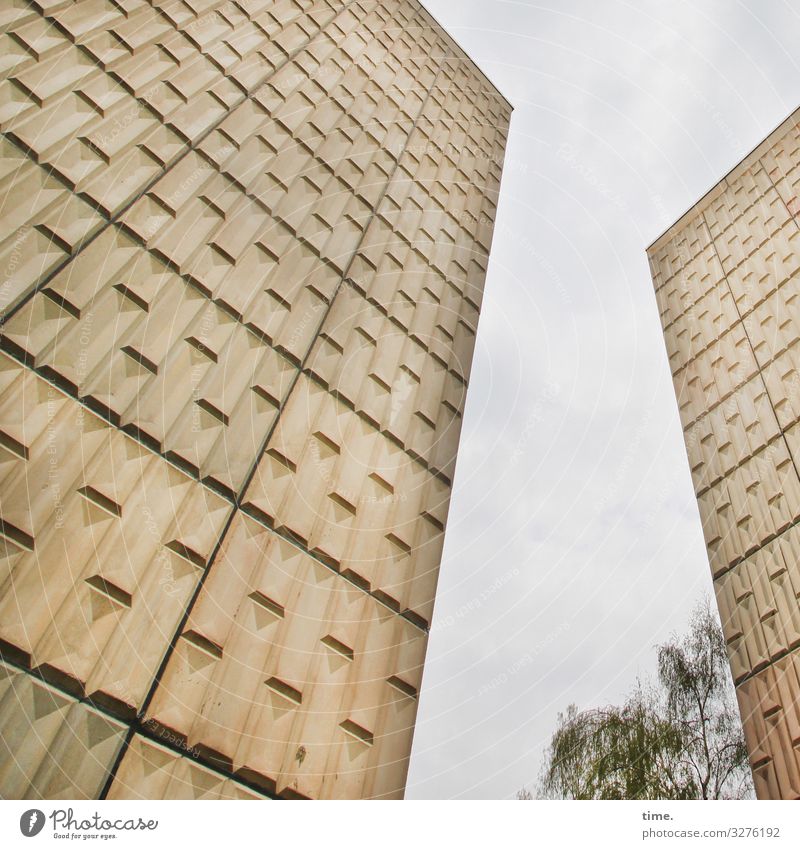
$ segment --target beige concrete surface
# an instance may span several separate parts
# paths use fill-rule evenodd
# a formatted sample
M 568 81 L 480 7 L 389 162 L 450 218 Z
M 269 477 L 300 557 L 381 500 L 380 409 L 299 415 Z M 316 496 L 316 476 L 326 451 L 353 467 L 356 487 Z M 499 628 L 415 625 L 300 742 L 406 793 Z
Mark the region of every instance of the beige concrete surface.
M 648 254 L 711 568 L 759 798 L 800 798 L 800 604 L 800 541 L 797 525 L 800 515 L 800 252 L 800 112 L 796 112 L 648 249 Z
M 2 734 L 29 741 L 0 773 L 0 795 L 12 797 L 217 798 L 398 798 L 403 794 L 501 176 L 511 106 L 416 1 L 408 0 L 213 0 L 50 2 L 11 3 L 1 12 L 0 127 L 3 133 L 0 173 L 0 540 L 3 552 L 0 634 L 5 689 L 0 699 Z

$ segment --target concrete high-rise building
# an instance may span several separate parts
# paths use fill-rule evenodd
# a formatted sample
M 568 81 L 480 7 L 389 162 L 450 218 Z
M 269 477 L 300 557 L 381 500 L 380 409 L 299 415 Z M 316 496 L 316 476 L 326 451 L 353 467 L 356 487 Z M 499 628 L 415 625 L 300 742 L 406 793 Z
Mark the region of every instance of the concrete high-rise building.
M 1 207 L 0 504 L 3 562 L 0 602 L 0 796 L 9 798 L 250 797 L 391 798 L 403 795 L 511 107 L 419 4 L 410 0 L 209 0 L 52 2 L 9 2 L 0 14 L 3 23 Z
M 800 474 L 800 174 L 800 109 L 792 115 L 648 249 L 659 309 L 719 607 L 758 795 L 762 798 L 800 798 Z

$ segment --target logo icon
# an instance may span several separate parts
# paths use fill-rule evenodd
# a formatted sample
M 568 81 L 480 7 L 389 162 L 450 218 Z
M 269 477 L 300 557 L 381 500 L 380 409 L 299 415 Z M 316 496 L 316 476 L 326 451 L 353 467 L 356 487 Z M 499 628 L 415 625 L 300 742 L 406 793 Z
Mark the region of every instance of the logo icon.
M 391 388 L 390 426 L 393 426 L 397 421 L 405 403 L 411 395 L 416 383 L 404 369 L 399 376 L 395 379 Z
M 38 835 L 44 827 L 45 821 L 45 815 L 41 810 L 35 809 L 29 809 L 22 814 L 20 818 L 20 829 L 22 834 L 28 837 L 32 837 Z

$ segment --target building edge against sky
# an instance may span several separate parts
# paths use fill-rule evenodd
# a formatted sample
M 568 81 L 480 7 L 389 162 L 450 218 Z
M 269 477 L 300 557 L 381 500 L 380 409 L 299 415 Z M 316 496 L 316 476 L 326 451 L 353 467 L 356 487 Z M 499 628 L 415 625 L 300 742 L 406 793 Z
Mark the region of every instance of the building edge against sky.
M 0 796 L 7 798 L 398 798 L 403 793 L 494 219 L 511 106 L 419 3 L 405 0 L 161 3 L 34 3 L 5 12 L 0 213 L 3 221 L 0 360 L 0 540 L 4 557 L 0 606 Z
M 800 214 L 800 113 L 798 109 L 647 249 L 687 451 L 758 798 L 800 798 L 800 548 Z

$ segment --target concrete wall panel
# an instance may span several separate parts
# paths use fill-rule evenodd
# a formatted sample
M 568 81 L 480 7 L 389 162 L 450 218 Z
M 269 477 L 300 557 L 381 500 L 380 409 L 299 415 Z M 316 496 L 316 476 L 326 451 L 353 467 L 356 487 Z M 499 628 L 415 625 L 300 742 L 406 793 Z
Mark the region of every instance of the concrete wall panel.
M 403 791 L 501 177 L 511 107 L 447 35 L 413 0 L 251 0 L 159 3 L 94 1 L 14 4 L 4 19 L 0 91 L 3 167 L 0 171 L 0 265 L 6 272 L 0 295 L 0 538 L 3 556 L 0 648 L 31 687 L 42 680 L 75 712 L 124 729 L 96 774 L 74 778 L 74 794 L 122 798 L 399 797 Z M 64 776 L 74 775 L 82 738 L 57 761 Z M 16 776 L 8 794 L 44 792 L 49 778 L 26 786 Z M 19 709 L 1 703 L 0 722 L 19 723 Z M 55 713 L 53 735 L 73 721 Z
M 800 760 L 798 756 L 797 667 L 800 644 L 800 580 L 797 573 L 800 508 L 800 428 L 799 361 L 800 319 L 797 309 L 800 262 L 800 203 L 796 197 L 799 139 L 796 112 L 648 250 L 648 254 L 722 621 L 759 798 L 800 798 Z

